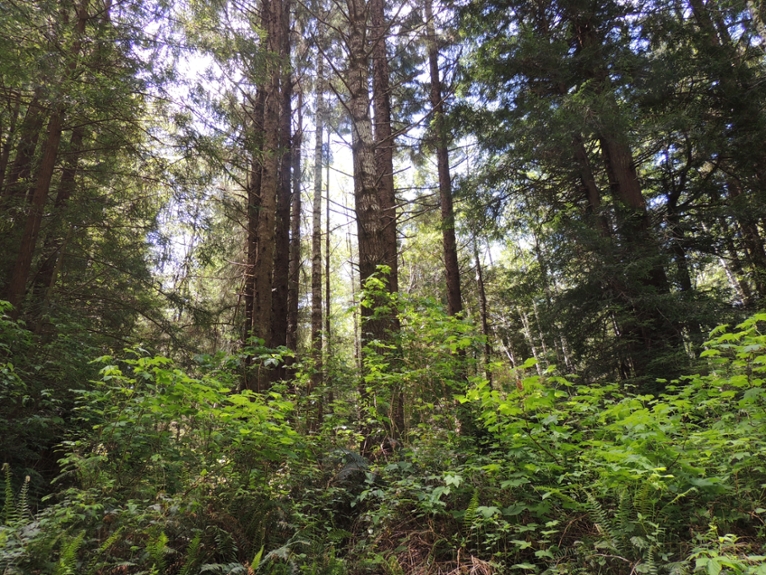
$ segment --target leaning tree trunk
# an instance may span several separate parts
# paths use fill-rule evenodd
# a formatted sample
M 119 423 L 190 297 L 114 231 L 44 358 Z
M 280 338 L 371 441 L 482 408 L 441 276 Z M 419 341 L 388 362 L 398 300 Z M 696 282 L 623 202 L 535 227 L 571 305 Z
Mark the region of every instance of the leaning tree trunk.
M 33 257 L 36 246 L 48 194 L 58 155 L 58 151 L 62 132 L 63 113 L 61 109 L 55 109 L 48 124 L 48 135 L 45 144 L 37 179 L 31 199 L 31 204 L 11 278 L 7 291 L 7 299 L 14 307 L 16 313 L 24 295 L 29 277 Z

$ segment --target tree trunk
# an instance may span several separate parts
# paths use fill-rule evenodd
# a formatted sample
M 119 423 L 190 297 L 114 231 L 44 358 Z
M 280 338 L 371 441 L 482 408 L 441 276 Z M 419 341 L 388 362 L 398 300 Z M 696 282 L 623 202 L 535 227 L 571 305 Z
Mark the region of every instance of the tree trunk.
M 371 20 L 373 84 L 373 107 L 375 120 L 374 129 L 376 172 L 377 187 L 381 211 L 384 252 L 384 263 L 389 269 L 387 277 L 380 278 L 386 283 L 388 293 L 395 293 L 399 291 L 398 280 L 397 212 L 393 170 L 393 158 L 394 142 L 391 124 L 391 99 L 390 74 L 386 42 L 388 33 L 388 27 L 385 16 L 385 0 L 371 0 L 369 5 Z M 391 390 L 391 406 L 389 436 L 397 438 L 404 432 L 404 404 L 403 391 L 400 385 L 395 385 Z M 388 329 L 392 335 L 400 330 L 399 320 L 393 309 L 387 319 L 389 323 Z M 395 355 L 400 356 L 399 350 L 395 350 Z
M 10 198 L 26 196 L 28 186 L 24 184 L 30 177 L 32 170 L 32 165 L 40 134 L 42 130 L 44 121 L 44 113 L 40 101 L 39 94 L 36 92 L 27 109 L 24 119 L 21 124 L 19 142 L 17 146 L 15 158 L 9 172 L 8 177 L 3 189 L 3 203 L 6 207 L 11 205 Z
M 319 50 L 317 56 L 317 72 L 316 95 L 314 167 L 314 191 L 312 207 L 312 262 L 311 285 L 312 296 L 311 321 L 311 344 L 314 369 L 311 380 L 311 391 L 321 385 L 322 377 L 322 269 L 321 249 L 322 229 L 322 182 L 324 118 L 324 58 Z
M 379 266 L 386 264 L 387 248 L 383 220 L 383 212 L 377 188 L 377 173 L 372 122 L 370 116 L 369 81 L 369 56 L 366 44 L 368 13 L 364 0 L 347 0 L 350 21 L 348 35 L 349 60 L 347 84 L 349 89 L 349 107 L 352 123 L 352 144 L 355 208 L 356 212 L 359 254 L 360 282 L 363 290 L 371 277 L 378 272 Z M 384 303 L 375 298 L 368 305 L 363 306 L 362 345 L 375 340 L 386 341 L 389 336 L 389 314 L 375 313 L 375 309 Z
M 25 293 L 46 202 L 57 158 L 62 131 L 62 109 L 55 109 L 48 124 L 47 137 L 35 187 L 32 195 L 30 209 L 26 221 L 21 243 L 7 291 L 7 300 L 14 306 L 16 315 L 19 311 L 19 306 Z
M 476 276 L 477 286 L 479 293 L 479 298 L 482 332 L 484 339 L 485 376 L 491 388 L 492 386 L 492 375 L 490 367 L 492 348 L 491 349 L 487 301 L 484 277 L 478 245 L 475 235 L 473 241 L 473 247 L 476 270 Z
M 78 126 L 73 129 L 70 139 L 66 161 L 60 179 L 53 208 L 53 220 L 48 227 L 49 231 L 42 249 L 42 262 L 35 276 L 33 284 L 33 299 L 38 311 L 35 315 L 43 315 L 48 295 L 54 284 L 57 270 L 60 269 L 60 262 L 63 256 L 63 249 L 70 232 L 61 229 L 63 213 L 75 189 L 78 166 L 82 152 L 82 146 L 85 130 L 84 126 Z
M 448 149 L 448 139 L 444 123 L 444 106 L 438 60 L 439 55 L 435 31 L 432 0 L 425 0 L 425 8 L 430 78 L 430 101 L 433 113 L 432 123 L 436 138 L 436 148 L 441 220 L 443 252 L 445 265 L 448 313 L 453 316 L 459 314 L 463 309 L 462 304 L 459 267 L 455 229 L 455 223 Z
M 244 277 L 245 320 L 243 339 L 246 345 L 248 339 L 254 336 L 255 316 L 255 271 L 258 259 L 258 225 L 260 214 L 260 192 L 262 176 L 263 126 L 265 106 L 265 91 L 263 87 L 257 90 L 252 112 L 252 132 L 249 139 L 251 147 L 251 162 L 247 193 L 247 235 L 246 244 L 247 258 Z M 244 386 L 248 388 L 254 388 L 255 384 L 250 381 L 245 381 Z
M 288 306 L 289 260 L 290 239 L 291 161 L 290 162 L 292 80 L 289 65 L 282 70 L 280 85 L 280 121 L 279 174 L 276 227 L 276 245 L 273 282 L 272 319 L 270 347 L 285 346 L 287 336 Z M 290 0 L 283 0 L 279 23 L 280 31 L 280 56 L 286 60 L 290 58 L 289 18 Z M 280 370 L 279 376 L 284 377 L 284 370 Z
M 376 171 L 376 180 L 381 210 L 385 254 L 384 262 L 390 269 L 387 279 L 389 292 L 394 293 L 398 291 L 397 226 L 396 201 L 393 170 L 393 157 L 394 143 L 391 125 L 391 104 L 390 74 L 386 44 L 388 28 L 385 19 L 385 0 L 370 0 L 369 6 L 371 23 L 372 49 L 374 131 Z
M 17 92 L 11 92 L 8 99 L 9 108 L 12 106 L 11 102 L 15 99 L 15 103 L 12 107 L 11 116 L 9 121 L 6 139 L 2 146 L 2 151 L 0 151 L 0 197 L 2 197 L 4 188 L 5 178 L 13 140 L 15 136 L 16 126 L 20 112 L 21 102 L 21 95 Z
M 256 230 L 257 244 L 255 267 L 253 275 L 253 334 L 268 344 L 271 338 L 271 322 L 273 295 L 273 278 L 275 255 L 277 197 L 279 188 L 279 170 L 281 130 L 279 114 L 280 110 L 280 80 L 281 72 L 279 62 L 273 59 L 269 64 L 266 78 L 263 123 L 263 149 L 258 221 Z M 264 3 L 263 10 L 268 20 L 267 33 L 267 45 L 273 56 L 279 55 L 282 45 L 280 36 L 281 30 L 282 0 L 271 0 Z M 261 369 L 255 383 L 255 391 L 266 391 L 271 384 L 271 376 L 265 369 Z
M 298 313 L 301 255 L 301 213 L 302 209 L 301 192 L 301 153 L 303 130 L 302 124 L 303 94 L 299 85 L 297 97 L 297 123 L 291 146 L 292 160 L 292 191 L 289 274 L 288 287 L 288 325 L 286 343 L 289 350 L 296 351 L 298 342 Z

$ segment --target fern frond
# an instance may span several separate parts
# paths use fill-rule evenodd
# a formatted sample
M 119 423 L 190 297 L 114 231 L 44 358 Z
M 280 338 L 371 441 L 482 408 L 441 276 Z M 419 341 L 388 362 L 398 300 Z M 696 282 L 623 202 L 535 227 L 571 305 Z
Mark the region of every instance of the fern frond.
M 622 540 L 628 539 L 632 535 L 635 530 L 635 516 L 632 499 L 628 494 L 627 489 L 622 489 L 619 495 L 618 505 L 614 520 L 615 529 L 619 534 Z
M 31 479 L 29 475 L 27 475 L 19 495 L 19 499 L 17 505 L 17 511 L 18 521 L 26 522 L 33 516 L 29 507 L 28 495 Z
M 586 497 L 586 502 L 584 506 L 590 517 L 600 534 L 604 543 L 611 549 L 619 552 L 624 555 L 624 549 L 618 531 L 609 519 L 600 503 L 590 492 L 583 490 Z
M 99 558 L 103 556 L 116 542 L 122 539 L 123 535 L 124 527 L 121 526 L 101 544 L 91 560 L 87 568 L 87 573 L 92 574 L 97 573 L 100 567 L 104 566 L 103 562 L 99 562 Z
M 644 519 L 655 520 L 655 501 L 652 496 L 656 490 L 655 486 L 648 481 L 644 481 L 636 493 L 633 500 L 633 505 L 637 512 L 641 513 Z
M 4 494 L 3 517 L 3 524 L 9 526 L 15 523 L 17 519 L 17 508 L 15 504 L 15 500 L 12 486 L 10 465 L 8 463 L 4 463 L 2 467 L 4 474 Z
M 473 527 L 474 522 L 476 517 L 476 513 L 479 506 L 479 495 L 478 488 L 474 488 L 473 494 L 468 506 L 466 510 L 464 515 L 463 522 L 465 529 L 470 531 Z
M 192 571 L 198 559 L 199 552 L 200 550 L 202 537 L 200 532 L 198 532 L 189 543 L 186 552 L 186 558 L 184 564 L 179 572 L 179 575 L 191 575 Z
M 78 551 L 83 542 L 85 535 L 85 531 L 81 531 L 78 535 L 62 545 L 60 556 L 54 571 L 54 575 L 76 575 L 75 566 Z

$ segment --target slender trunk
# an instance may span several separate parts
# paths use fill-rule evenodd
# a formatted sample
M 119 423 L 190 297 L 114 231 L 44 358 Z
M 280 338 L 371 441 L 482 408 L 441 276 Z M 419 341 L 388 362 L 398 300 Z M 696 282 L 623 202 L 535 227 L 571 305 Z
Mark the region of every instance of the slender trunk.
M 293 351 L 297 351 L 298 335 L 298 309 L 301 255 L 301 212 L 302 208 L 301 195 L 301 151 L 303 130 L 302 123 L 303 97 L 302 90 L 298 86 L 297 103 L 297 125 L 293 137 L 291 150 L 292 156 L 292 182 L 293 188 L 292 192 L 289 271 L 288 290 L 288 324 L 286 346 Z
M 438 60 L 439 56 L 436 40 L 432 0 L 425 0 L 425 7 L 430 79 L 430 101 L 433 112 L 433 127 L 436 137 L 436 146 L 443 252 L 445 267 L 448 313 L 453 316 L 458 314 L 463 310 L 462 302 L 455 225 L 448 147 L 448 140 L 444 119 L 444 106 Z
M 277 206 L 275 259 L 274 264 L 271 337 L 270 347 L 285 346 L 287 337 L 290 233 L 291 167 L 290 147 L 291 135 L 291 118 L 292 85 L 290 68 L 284 63 L 280 81 L 280 92 L 279 163 L 279 176 Z M 283 0 L 281 16 L 279 23 L 280 31 L 280 56 L 288 61 L 290 52 L 289 23 L 290 0 Z M 284 377 L 284 371 L 280 370 L 279 376 Z
M 16 126 L 20 112 L 21 100 L 21 95 L 15 92 L 9 98 L 9 107 L 11 104 L 11 97 L 15 99 L 15 104 L 12 109 L 7 132 L 7 136 L 0 152 L 0 196 L 4 195 L 3 192 L 6 172 L 13 140 L 15 136 Z
M 485 376 L 491 388 L 492 384 L 492 376 L 490 368 L 491 356 L 492 349 L 491 348 L 487 301 L 482 265 L 476 237 L 474 235 L 473 242 L 473 247 L 476 270 L 476 280 L 479 293 L 479 300 L 482 329 L 482 333 L 484 337 L 484 352 Z
M 325 355 L 328 359 L 331 355 L 331 280 L 331 252 L 330 191 L 330 161 L 328 156 L 325 167 L 326 170 L 325 175 L 326 200 L 325 205 L 325 271 L 324 275 L 325 283 L 325 310 L 324 314 L 325 322 L 324 329 L 325 347 Z M 329 154 L 331 142 L 331 132 L 328 128 L 327 133 L 327 149 Z M 327 366 L 325 363 L 325 371 Z
M 586 215 L 588 219 L 595 222 L 595 226 L 600 236 L 607 237 L 611 235 L 609 223 L 606 217 L 601 210 L 601 192 L 596 182 L 590 163 L 585 145 L 581 134 L 576 134 L 573 139 L 573 147 L 574 157 L 577 164 L 581 182 L 585 193 L 586 203 Z
M 325 164 L 325 187 L 326 191 L 325 200 L 325 259 L 324 278 L 325 282 L 324 333 L 324 344 L 323 379 L 325 388 L 329 388 L 329 401 L 332 405 L 333 397 L 333 389 L 328 384 L 330 380 L 329 363 L 332 356 L 331 323 L 331 250 L 330 193 L 330 158 L 331 132 L 328 125 L 327 134 L 327 156 Z M 318 421 L 322 422 L 324 403 L 324 393 L 319 398 L 318 407 Z
M 312 389 L 320 387 L 322 378 L 322 261 L 321 257 L 322 213 L 322 180 L 324 120 L 324 58 L 318 51 L 317 60 L 316 107 L 315 122 L 316 129 L 314 155 L 314 185 L 312 231 L 312 263 L 311 284 L 312 288 L 311 335 L 312 356 L 314 364 L 314 372 L 312 378 Z
M 258 225 L 260 214 L 260 206 L 262 171 L 263 127 L 265 104 L 265 92 L 263 88 L 259 88 L 256 94 L 252 112 L 252 132 L 249 139 L 251 147 L 251 161 L 247 192 L 247 258 L 244 280 L 245 322 L 243 338 L 245 342 L 254 335 L 255 317 L 255 271 L 258 259 Z M 254 383 L 245 381 L 245 387 L 254 388 Z

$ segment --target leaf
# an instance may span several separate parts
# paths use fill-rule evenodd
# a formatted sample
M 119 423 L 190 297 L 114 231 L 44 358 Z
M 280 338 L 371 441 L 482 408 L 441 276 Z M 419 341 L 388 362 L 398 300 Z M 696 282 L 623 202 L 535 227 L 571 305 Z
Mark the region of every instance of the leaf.
M 444 478 L 446 486 L 453 485 L 457 488 L 462 483 L 463 479 L 460 475 L 446 474 Z
M 498 507 L 490 506 L 480 506 L 476 508 L 476 512 L 481 514 L 483 517 L 488 519 L 492 517 L 501 513 L 500 509 Z
M 254 557 L 251 563 L 251 567 L 253 571 L 257 571 L 259 566 L 261 562 L 261 560 L 264 550 L 264 546 L 261 546 L 261 547 Z

